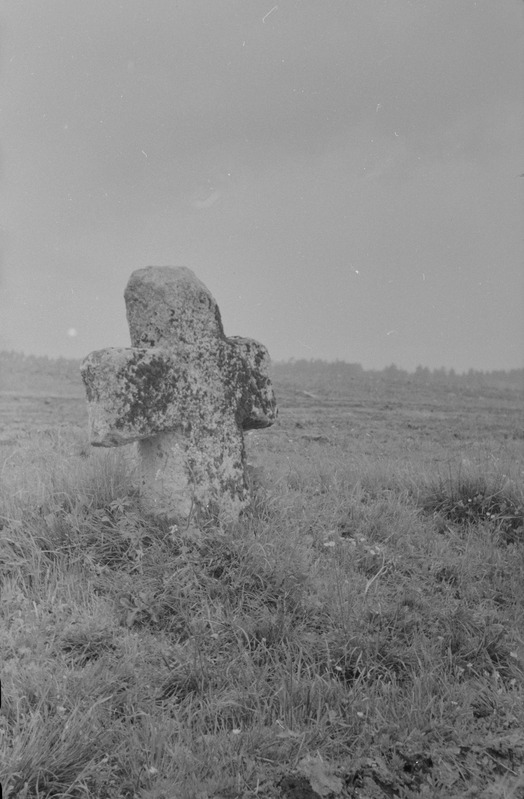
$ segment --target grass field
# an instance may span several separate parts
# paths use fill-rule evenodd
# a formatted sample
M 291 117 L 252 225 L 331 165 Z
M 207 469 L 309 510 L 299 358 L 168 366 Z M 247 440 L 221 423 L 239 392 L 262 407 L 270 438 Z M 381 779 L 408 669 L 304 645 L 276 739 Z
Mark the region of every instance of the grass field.
M 521 391 L 511 388 L 423 382 L 368 374 L 325 377 L 281 368 L 274 370 L 281 417 L 275 427 L 246 436 L 254 503 L 238 525 L 221 529 L 212 520 L 175 527 L 148 520 L 138 510 L 130 448 L 102 451 L 89 448 L 81 386 L 67 381 L 36 390 L 29 385 L 4 391 L 0 423 L 0 525 L 2 696 L 0 723 L 1 779 L 5 796 L 170 799 L 268 799 L 460 797 L 475 799 L 522 799 L 524 792 L 524 443 Z

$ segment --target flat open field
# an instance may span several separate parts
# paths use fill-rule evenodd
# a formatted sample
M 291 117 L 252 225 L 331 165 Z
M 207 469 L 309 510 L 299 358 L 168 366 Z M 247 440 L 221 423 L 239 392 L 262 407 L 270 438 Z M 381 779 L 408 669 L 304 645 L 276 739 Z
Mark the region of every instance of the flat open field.
M 313 374 L 286 375 L 285 366 L 277 366 L 274 382 L 279 408 L 279 422 L 265 432 L 249 434 L 262 444 L 265 439 L 284 451 L 291 443 L 341 448 L 344 452 L 400 458 L 418 452 L 429 463 L 447 462 L 455 456 L 473 454 L 488 444 L 493 449 L 507 441 L 524 441 L 524 392 L 517 388 L 485 386 L 475 388 L 438 382 L 428 386 L 414 379 L 389 379 L 381 375 L 341 376 L 327 384 Z M 0 385 L 0 453 L 28 434 L 53 429 L 87 429 L 87 414 L 83 388 L 80 377 L 65 380 L 40 375 L 10 381 L 6 375 Z

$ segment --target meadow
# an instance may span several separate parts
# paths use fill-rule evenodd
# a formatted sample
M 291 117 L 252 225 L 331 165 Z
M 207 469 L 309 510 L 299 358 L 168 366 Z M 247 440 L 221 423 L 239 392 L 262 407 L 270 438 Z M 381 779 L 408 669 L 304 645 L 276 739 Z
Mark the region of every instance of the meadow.
M 521 384 L 407 377 L 393 370 L 376 374 L 340 367 L 276 365 L 273 377 L 281 414 L 275 427 L 245 436 L 254 503 L 238 524 L 223 528 L 211 518 L 178 526 L 151 520 L 139 511 L 131 447 L 100 451 L 89 446 L 82 389 L 77 372 L 66 365 L 17 369 L 6 363 L 0 390 L 0 526 L 2 697 L 0 720 L 0 775 L 5 797 L 92 797 L 96 799 L 337 799 L 430 798 L 519 799 L 524 798 L 524 434 Z

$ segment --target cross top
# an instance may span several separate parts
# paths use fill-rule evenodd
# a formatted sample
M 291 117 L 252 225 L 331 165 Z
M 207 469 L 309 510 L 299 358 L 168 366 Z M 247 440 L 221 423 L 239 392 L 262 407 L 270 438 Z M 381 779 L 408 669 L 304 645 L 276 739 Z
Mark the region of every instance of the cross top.
M 151 347 L 155 346 L 174 347 L 180 344 L 194 345 L 205 341 L 217 341 L 225 338 L 220 312 L 217 303 L 204 285 L 187 267 L 165 267 L 147 267 L 133 272 L 129 280 L 124 294 L 132 345 L 136 347 Z
M 210 507 L 222 518 L 235 519 L 250 500 L 245 473 L 244 430 L 269 426 L 275 421 L 277 412 L 273 391 L 268 375 L 269 357 L 266 349 L 256 341 L 239 337 L 225 338 L 217 302 L 190 269 L 183 267 L 148 267 L 132 273 L 125 291 L 125 298 L 132 348 L 112 348 L 91 353 L 83 363 L 81 369 L 87 395 L 92 445 L 97 446 L 117 446 L 137 441 L 142 504 L 147 511 L 172 518 L 186 518 Z

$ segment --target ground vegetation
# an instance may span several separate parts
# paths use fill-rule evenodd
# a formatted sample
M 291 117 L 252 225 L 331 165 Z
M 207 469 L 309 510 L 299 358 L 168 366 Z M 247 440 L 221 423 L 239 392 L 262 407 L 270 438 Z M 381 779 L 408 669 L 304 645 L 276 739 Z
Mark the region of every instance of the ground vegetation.
M 312 799 L 453 798 L 520 799 L 524 796 L 524 478 L 522 396 L 518 385 L 473 385 L 341 368 L 326 380 L 326 370 L 281 366 L 273 372 L 281 416 L 276 427 L 246 436 L 253 504 L 237 525 L 220 526 L 213 517 L 177 525 L 148 518 L 139 510 L 132 447 L 103 451 L 89 447 L 81 387 L 74 377 L 54 382 L 54 390 L 25 388 L 5 390 L 0 443 L 0 526 L 2 697 L 0 720 L 0 775 L 5 797 L 124 799 Z

